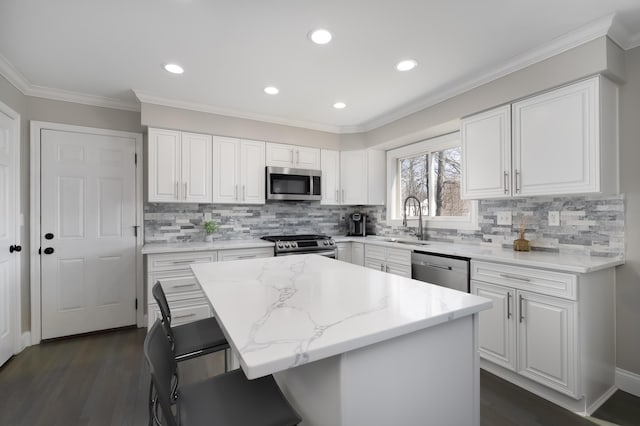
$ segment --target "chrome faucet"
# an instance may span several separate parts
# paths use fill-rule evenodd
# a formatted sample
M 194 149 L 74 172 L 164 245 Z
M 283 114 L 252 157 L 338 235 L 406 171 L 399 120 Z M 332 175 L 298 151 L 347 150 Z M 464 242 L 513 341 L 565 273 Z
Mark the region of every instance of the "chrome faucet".
M 407 205 L 407 202 L 411 199 L 415 200 L 418 204 L 419 220 L 418 231 L 417 235 L 420 240 L 424 240 L 424 233 L 423 228 L 422 213 L 421 202 L 417 197 L 410 195 L 404 200 L 403 211 L 403 226 L 407 227 L 407 213 L 406 209 Z

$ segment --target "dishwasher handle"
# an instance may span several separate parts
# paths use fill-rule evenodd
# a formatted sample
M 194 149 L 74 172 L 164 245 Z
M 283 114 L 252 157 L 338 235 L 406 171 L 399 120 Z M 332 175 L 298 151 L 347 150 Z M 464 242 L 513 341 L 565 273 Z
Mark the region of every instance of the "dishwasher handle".
M 433 264 L 431 263 L 426 263 L 424 262 L 420 264 L 422 266 L 440 269 L 451 271 L 453 268 L 450 266 Z

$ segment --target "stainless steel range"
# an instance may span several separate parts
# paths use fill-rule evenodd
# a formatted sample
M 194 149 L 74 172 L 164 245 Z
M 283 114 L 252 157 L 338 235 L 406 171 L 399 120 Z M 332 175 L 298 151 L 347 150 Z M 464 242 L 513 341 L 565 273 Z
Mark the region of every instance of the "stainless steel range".
M 323 235 L 271 235 L 261 237 L 261 239 L 275 243 L 274 250 L 275 256 L 282 256 L 302 254 L 317 254 L 332 258 L 336 258 L 336 245 L 334 240 L 330 237 Z

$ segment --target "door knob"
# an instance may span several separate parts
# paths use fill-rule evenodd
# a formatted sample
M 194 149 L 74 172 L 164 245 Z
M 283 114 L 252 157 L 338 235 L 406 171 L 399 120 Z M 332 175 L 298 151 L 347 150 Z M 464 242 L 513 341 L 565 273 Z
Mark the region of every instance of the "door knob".
M 45 239 L 50 240 L 54 238 L 54 234 L 50 233 L 46 233 L 44 237 Z
M 9 248 L 10 253 L 17 252 L 21 252 L 22 248 L 20 245 L 11 245 Z
M 44 249 L 44 253 L 48 255 L 53 254 L 55 250 L 51 247 L 48 247 Z

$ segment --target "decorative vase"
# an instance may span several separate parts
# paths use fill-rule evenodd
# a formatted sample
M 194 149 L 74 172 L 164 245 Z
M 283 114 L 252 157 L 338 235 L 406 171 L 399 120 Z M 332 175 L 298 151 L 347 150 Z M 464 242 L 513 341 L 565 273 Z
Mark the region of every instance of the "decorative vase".
M 524 238 L 524 233 L 522 230 L 519 234 L 519 238 L 513 241 L 513 247 L 514 251 L 530 251 L 530 242 Z
M 205 233 L 204 241 L 207 242 L 212 242 L 213 240 L 213 233 Z

